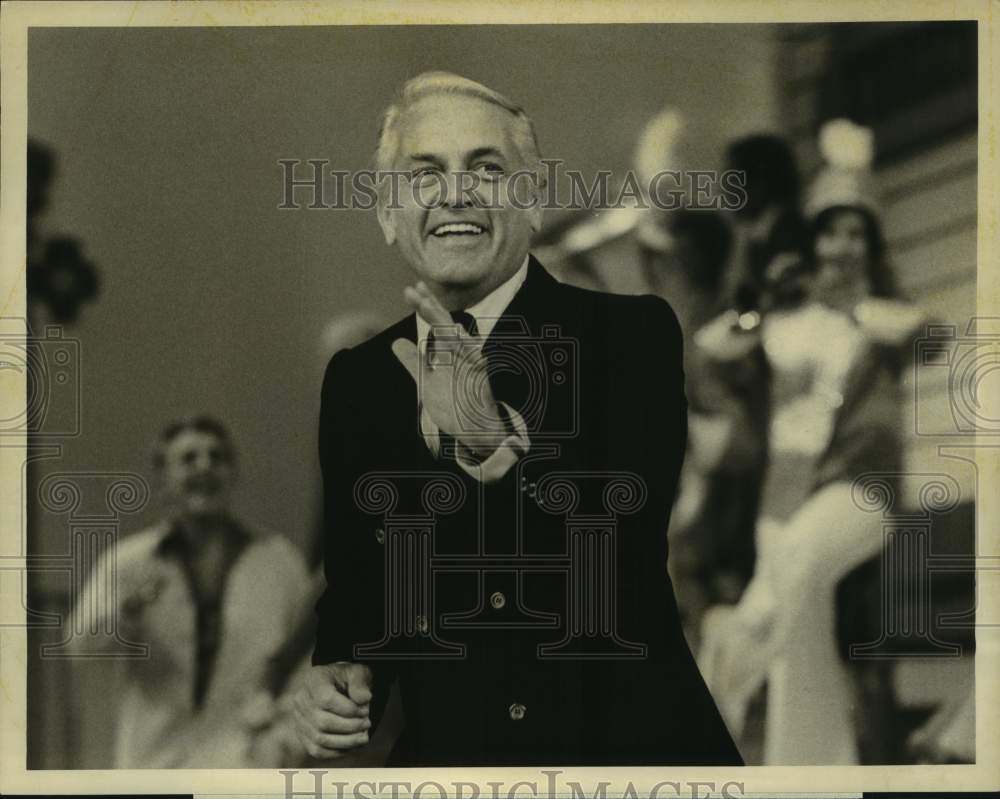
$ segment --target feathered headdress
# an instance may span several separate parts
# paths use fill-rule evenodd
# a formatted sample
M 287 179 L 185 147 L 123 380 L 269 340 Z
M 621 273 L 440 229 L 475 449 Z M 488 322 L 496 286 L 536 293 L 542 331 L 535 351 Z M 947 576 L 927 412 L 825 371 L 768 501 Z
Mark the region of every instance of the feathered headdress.
M 640 179 L 647 185 L 652 177 L 663 170 L 682 168 L 680 150 L 686 125 L 684 118 L 677 108 L 667 106 L 650 119 L 643 128 L 638 138 L 633 157 L 633 163 Z

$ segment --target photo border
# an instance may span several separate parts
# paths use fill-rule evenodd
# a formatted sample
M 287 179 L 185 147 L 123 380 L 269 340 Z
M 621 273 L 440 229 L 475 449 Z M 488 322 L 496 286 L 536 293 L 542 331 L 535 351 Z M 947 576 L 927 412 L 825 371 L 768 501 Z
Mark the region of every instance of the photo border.
M 25 211 L 27 112 L 27 34 L 29 27 L 291 26 L 310 25 L 740 22 L 756 23 L 978 19 L 979 23 L 979 67 L 977 316 L 999 316 L 1000 280 L 1000 227 L 996 185 L 988 176 L 1000 174 L 995 111 L 1000 107 L 999 26 L 992 23 L 999 6 L 989 0 L 848 2 L 726 0 L 710 4 L 688 1 L 660 4 L 649 2 L 474 2 L 346 2 L 334 4 L 289 2 L 5 2 L 0 5 L 0 69 L 2 73 L 2 186 L 0 190 L 0 317 L 25 318 Z M 832 792 L 1000 789 L 997 718 L 1000 633 L 997 627 L 978 627 L 976 657 L 976 765 L 892 766 L 565 768 L 561 780 L 578 780 L 590 796 L 601 779 L 646 790 L 660 780 L 742 782 L 744 796 Z M 0 628 L 0 793 L 171 793 L 283 795 L 285 780 L 279 770 L 26 770 L 26 628 Z M 545 784 L 539 767 L 492 769 L 332 769 L 329 780 L 434 780 L 444 783 L 530 780 Z M 977 497 L 977 520 L 984 549 L 1000 553 L 1000 497 L 989 491 Z M 0 441 L 0 478 L 6 486 L 22 480 L 25 442 L 22 435 Z M 1 508 L 3 543 L 19 542 L 24 526 L 25 502 L 20 490 L 3 492 L 9 501 Z M 975 453 L 982 485 L 1000 484 L 1000 450 L 985 440 Z M 996 580 L 980 582 L 977 608 L 1000 608 L 1000 591 Z M 17 394 L 0 396 L 5 410 L 24 406 L 24 381 Z M 1000 397 L 989 396 L 989 418 L 1000 418 Z M 22 597 L 5 592 L 0 599 L 6 605 L 23 607 Z

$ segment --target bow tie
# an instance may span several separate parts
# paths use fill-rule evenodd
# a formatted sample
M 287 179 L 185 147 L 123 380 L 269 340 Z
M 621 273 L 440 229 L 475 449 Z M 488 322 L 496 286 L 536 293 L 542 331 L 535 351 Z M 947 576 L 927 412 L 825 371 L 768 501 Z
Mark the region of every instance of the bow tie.
M 451 312 L 451 317 L 454 323 L 460 325 L 470 337 L 478 337 L 478 326 L 475 318 L 465 310 Z M 427 343 L 428 356 L 431 363 L 434 363 L 435 341 L 435 330 L 433 325 L 428 332 Z
M 478 336 L 478 326 L 475 318 L 465 310 L 451 312 L 452 320 L 457 324 L 461 325 L 464 330 L 471 336 Z

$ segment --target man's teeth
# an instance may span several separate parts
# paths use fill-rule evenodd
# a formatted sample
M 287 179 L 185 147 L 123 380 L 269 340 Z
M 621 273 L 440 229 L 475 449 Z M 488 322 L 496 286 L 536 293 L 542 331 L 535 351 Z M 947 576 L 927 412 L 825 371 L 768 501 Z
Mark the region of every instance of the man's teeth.
M 484 233 L 484 229 L 476 224 L 466 223 L 449 223 L 436 227 L 431 233 L 436 236 L 442 236 L 452 234 L 467 234 L 478 235 Z

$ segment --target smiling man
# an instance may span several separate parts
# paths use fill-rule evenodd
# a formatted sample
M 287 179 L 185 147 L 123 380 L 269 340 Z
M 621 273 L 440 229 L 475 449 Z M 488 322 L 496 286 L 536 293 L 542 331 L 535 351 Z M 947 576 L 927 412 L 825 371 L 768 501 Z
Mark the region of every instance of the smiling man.
M 318 626 L 313 668 L 296 700 L 299 735 L 315 759 L 334 758 L 366 744 L 397 680 L 406 722 L 388 761 L 393 766 L 672 764 L 737 764 L 742 763 L 683 638 L 667 568 L 667 526 L 685 448 L 686 424 L 681 332 L 671 308 L 658 298 L 604 295 L 559 284 L 528 251 L 541 222 L 540 197 L 525 203 L 525 189 L 542 183 L 519 179 L 541 171 L 533 124 L 521 108 L 488 87 L 448 73 L 428 73 L 410 80 L 383 118 L 376 156 L 378 169 L 405 174 L 398 197 L 382 196 L 377 216 L 387 243 L 398 247 L 416 279 L 403 293 L 414 313 L 371 339 L 331 358 L 323 385 L 319 438 L 326 513 L 326 591 L 317 606 Z

